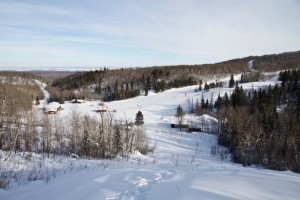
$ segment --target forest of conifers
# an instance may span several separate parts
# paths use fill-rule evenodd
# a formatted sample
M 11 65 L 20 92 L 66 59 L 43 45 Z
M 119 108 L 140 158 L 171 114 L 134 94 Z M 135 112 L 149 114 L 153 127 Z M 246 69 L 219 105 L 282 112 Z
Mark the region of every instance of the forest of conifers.
M 218 139 L 219 144 L 227 146 L 231 152 L 234 161 L 246 165 L 259 165 L 270 169 L 283 170 L 289 169 L 295 172 L 300 172 L 300 80 L 300 70 L 288 70 L 280 73 L 279 79 L 283 84 L 268 88 L 265 90 L 261 89 L 252 91 L 247 93 L 240 87 L 236 84 L 234 91 L 229 99 L 219 97 L 215 104 L 219 121 L 220 130 Z

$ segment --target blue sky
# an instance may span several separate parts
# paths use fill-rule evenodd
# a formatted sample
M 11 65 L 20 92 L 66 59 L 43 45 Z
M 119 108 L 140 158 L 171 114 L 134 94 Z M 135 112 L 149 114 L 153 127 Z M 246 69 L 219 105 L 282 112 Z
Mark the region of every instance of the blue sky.
M 203 0 L 113 0 L 88 0 L 84 1 L 68 0 L 0 0 L 0 69 L 15 68 L 87 67 L 87 68 L 108 66 L 113 67 L 127 67 L 180 64 L 192 64 L 213 63 L 229 59 L 240 57 L 300 50 L 300 0 L 294 0 Z

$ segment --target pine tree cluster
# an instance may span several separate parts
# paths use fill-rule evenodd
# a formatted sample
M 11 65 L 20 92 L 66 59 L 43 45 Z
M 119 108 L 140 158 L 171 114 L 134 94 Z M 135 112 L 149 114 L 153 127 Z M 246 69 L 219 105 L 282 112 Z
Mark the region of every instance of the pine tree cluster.
M 242 87 L 236 87 L 229 99 L 231 103 L 227 104 L 224 98 L 219 97 L 215 104 L 217 109 L 217 114 L 220 120 L 220 132 L 218 140 L 220 144 L 229 147 L 234 161 L 246 165 L 260 165 L 271 169 L 284 170 L 289 169 L 295 172 L 300 172 L 300 122 L 300 87 L 291 87 L 296 84 L 294 81 L 297 80 L 297 86 L 299 83 L 299 74 L 287 80 L 283 79 L 284 74 L 292 72 L 283 72 L 280 79 L 284 80 L 281 87 L 277 85 L 265 89 L 255 90 L 246 94 Z

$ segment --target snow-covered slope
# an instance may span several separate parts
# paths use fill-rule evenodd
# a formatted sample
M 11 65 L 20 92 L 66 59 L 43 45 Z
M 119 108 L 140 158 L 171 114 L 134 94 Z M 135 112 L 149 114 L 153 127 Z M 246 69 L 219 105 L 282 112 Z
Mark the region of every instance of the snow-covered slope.
M 248 67 L 249 71 L 254 71 L 253 68 L 253 66 L 254 60 L 250 60 L 248 63 Z
M 39 86 L 43 93 L 44 97 L 43 105 L 44 104 L 46 104 L 48 99 L 50 98 L 50 96 L 49 92 L 45 90 L 46 84 L 41 82 L 41 81 L 35 79 L 36 84 Z
M 299 199 L 300 175 L 287 171 L 280 172 L 252 167 L 246 167 L 230 162 L 230 156 L 224 148 L 217 145 L 216 136 L 203 133 L 185 133 L 169 128 L 178 104 L 187 109 L 187 99 L 201 99 L 202 92 L 194 92 L 195 86 L 182 88 L 169 90 L 163 93 L 150 93 L 148 97 L 142 96 L 127 100 L 105 103 L 109 110 L 117 109 L 116 118 L 121 119 L 127 118 L 133 121 L 139 109 L 143 112 L 148 136 L 151 140 L 152 144 L 156 144 L 156 149 L 154 153 L 147 156 L 143 156 L 137 152 L 127 160 L 120 158 L 114 161 L 84 161 L 90 166 L 77 172 L 65 173 L 52 180 L 47 184 L 41 181 L 32 182 L 25 185 L 11 187 L 9 190 L 0 190 L 0 199 L 29 199 L 34 200 L 41 199 L 45 200 L 50 199 L 127 199 Z M 74 111 L 99 117 L 95 110 L 100 102 L 88 102 L 84 104 L 74 104 L 66 102 L 58 117 L 64 118 Z M 219 94 L 230 93 L 232 89 L 226 88 L 218 88 L 202 93 L 205 99 L 216 99 Z M 266 87 L 270 84 L 275 85 L 275 81 L 243 84 L 244 89 L 250 89 L 258 87 Z M 70 162 L 78 162 L 74 159 L 65 162 L 70 166 Z M 213 148 L 219 153 L 212 153 Z M 52 166 L 60 164 L 53 162 Z M 226 82 L 230 78 L 222 80 Z

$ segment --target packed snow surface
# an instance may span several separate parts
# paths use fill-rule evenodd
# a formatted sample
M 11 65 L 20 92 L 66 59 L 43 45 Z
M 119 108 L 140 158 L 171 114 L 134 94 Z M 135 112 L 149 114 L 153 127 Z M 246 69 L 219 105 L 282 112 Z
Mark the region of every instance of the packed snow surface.
M 136 151 L 129 159 L 119 158 L 112 160 L 90 160 L 56 157 L 44 161 L 45 165 L 58 169 L 58 176 L 47 183 L 43 181 L 35 181 L 22 185 L 15 185 L 7 190 L 0 190 L 0 199 L 6 200 L 21 199 L 40 200 L 63 200 L 68 199 L 77 200 L 121 199 L 119 200 L 136 199 L 263 199 L 300 199 L 300 175 L 289 171 L 273 171 L 253 166 L 247 167 L 230 162 L 230 156 L 225 148 L 217 145 L 217 139 L 215 135 L 204 133 L 191 133 L 179 132 L 179 130 L 170 128 L 170 123 L 176 122 L 175 113 L 177 106 L 181 105 L 186 111 L 188 106 L 187 99 L 200 100 L 203 94 L 205 99 L 216 99 L 220 92 L 221 96 L 233 90 L 227 87 L 213 89 L 206 92 L 195 92 L 196 85 L 178 89 L 174 89 L 160 93 L 150 93 L 148 97 L 142 96 L 131 99 L 106 103 L 108 110 L 117 110 L 116 119 L 127 119 L 134 121 L 136 113 L 141 110 L 144 115 L 147 133 L 152 145 L 156 145 L 155 153 L 145 156 Z M 66 118 L 70 113 L 75 112 L 99 117 L 95 111 L 99 106 L 99 102 L 93 101 L 88 101 L 83 104 L 74 104 L 67 102 L 62 105 L 63 109 L 56 117 Z M 276 80 L 263 82 L 243 84 L 243 88 L 250 90 L 276 84 Z M 21 154 L 14 154 L 11 159 L 14 167 L 18 168 L 24 159 Z M 203 119 L 215 121 L 212 116 L 202 116 Z M 218 153 L 214 155 L 211 153 L 212 147 L 216 148 Z M 187 120 L 192 120 L 193 116 L 187 116 Z M 227 82 L 228 78 L 222 81 Z

